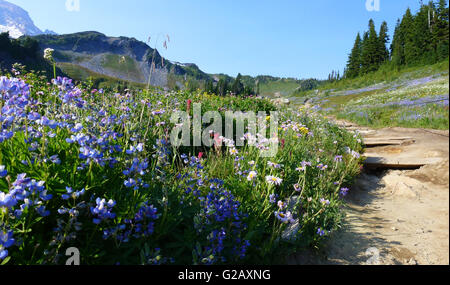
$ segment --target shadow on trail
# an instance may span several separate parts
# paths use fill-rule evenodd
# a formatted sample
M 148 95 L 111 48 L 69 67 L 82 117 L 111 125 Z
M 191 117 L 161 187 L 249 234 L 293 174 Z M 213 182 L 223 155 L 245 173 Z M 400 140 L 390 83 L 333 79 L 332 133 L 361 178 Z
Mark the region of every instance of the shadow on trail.
M 379 217 L 377 208 L 366 207 L 376 200 L 381 198 L 380 193 L 375 190 L 384 186 L 381 182 L 386 172 L 382 171 L 372 171 L 364 172 L 357 180 L 346 198 L 346 205 L 344 209 L 346 216 L 341 229 L 333 233 L 325 243 L 322 249 L 318 251 L 310 250 L 297 253 L 287 258 L 287 263 L 291 265 L 342 265 L 373 264 L 382 263 L 383 256 L 388 255 L 389 249 L 399 245 L 398 243 L 385 240 L 377 235 L 377 231 L 386 227 L 389 222 Z M 377 253 L 380 257 L 377 260 Z

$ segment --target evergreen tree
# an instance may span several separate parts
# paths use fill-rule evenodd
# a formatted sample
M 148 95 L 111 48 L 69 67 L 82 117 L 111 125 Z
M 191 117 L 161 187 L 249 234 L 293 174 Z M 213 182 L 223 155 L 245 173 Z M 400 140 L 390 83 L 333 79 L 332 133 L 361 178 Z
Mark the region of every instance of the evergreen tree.
M 11 42 L 9 36 L 9 32 L 3 32 L 5 33 L 0 33 L 0 49 L 9 51 L 11 48 Z
M 432 45 L 431 22 L 431 18 L 434 11 L 434 5 L 432 2 L 428 5 L 421 5 L 419 12 L 414 16 L 414 24 L 412 28 L 412 39 L 414 48 L 411 57 L 410 62 L 415 64 L 419 63 L 431 63 L 435 62 L 435 56 L 434 50 Z
M 352 50 L 349 56 L 346 69 L 345 76 L 349 78 L 353 78 L 357 77 L 360 73 L 361 63 L 361 55 L 362 43 L 360 35 L 360 33 L 358 33 Z
M 425 5 L 421 1 L 421 7 L 417 13 L 413 14 L 409 8 L 406 11 L 401 20 L 398 19 L 390 48 L 390 52 L 386 47 L 389 40 L 387 23 L 383 22 L 380 28 L 379 35 L 377 34 L 373 20 L 369 20 L 369 31 L 364 33 L 362 41 L 358 35 L 348 59 L 344 77 L 351 78 L 370 72 L 375 71 L 385 62 L 390 61 L 393 66 L 399 67 L 420 64 L 432 64 L 443 60 L 448 59 L 449 47 L 449 9 L 447 0 L 437 0 L 436 3 L 431 0 Z M 328 78 L 329 81 L 335 80 L 337 74 L 331 73 Z M 359 64 L 358 61 L 358 51 L 360 51 Z
M 379 47 L 379 41 L 377 33 L 375 29 L 375 25 L 372 19 L 369 22 L 369 31 L 367 37 L 363 43 L 361 61 L 361 69 L 363 73 L 368 73 L 377 70 L 380 64 L 378 53 Z
M 218 83 L 217 86 L 217 94 L 221 96 L 225 96 L 227 93 L 228 89 L 228 85 L 226 80 L 222 78 L 221 78 Z
M 368 72 L 368 66 L 367 53 L 369 38 L 369 33 L 367 32 L 365 32 L 363 36 L 362 46 L 361 51 L 361 57 L 360 61 L 361 61 L 360 75 L 365 74 Z
M 189 78 L 186 84 L 186 89 L 191 92 L 197 91 L 198 88 L 199 90 L 199 85 L 198 81 L 192 78 Z
M 438 61 L 448 58 L 449 50 L 449 11 L 448 4 L 447 0 L 439 0 L 436 9 L 436 14 L 434 18 L 434 26 L 432 31 L 433 35 L 433 40 L 436 56 Z
M 400 66 L 404 64 L 405 63 L 404 48 L 405 42 L 404 38 L 404 34 L 401 23 L 400 19 L 398 19 L 394 34 L 393 40 L 391 46 L 391 60 L 395 67 L 396 66 Z
M 415 27 L 414 18 L 412 14 L 410 9 L 408 8 L 402 20 L 401 24 L 401 28 L 403 33 L 404 39 L 404 57 L 406 65 L 410 65 L 414 63 L 419 54 L 418 47 L 415 46 L 416 41 L 415 38 L 416 34 L 414 31 Z
M 340 75 L 339 71 L 331 70 L 333 71 L 329 74 L 328 79 L 329 82 L 334 82 L 340 80 Z M 303 85 L 299 86 L 302 87 L 302 86 Z
M 363 51 L 367 45 L 368 43 L 369 38 L 369 34 L 370 33 L 366 32 L 363 34 L 363 38 L 361 44 L 361 48 L 360 65 L 361 63 L 360 71 L 360 75 L 366 73 L 363 69 L 362 63 L 363 55 Z
M 205 83 L 204 91 L 209 94 L 214 94 L 215 92 L 214 86 L 212 81 L 211 80 L 207 80 Z
M 245 86 L 242 94 L 245 96 L 247 96 L 254 95 L 255 93 L 253 88 L 249 86 Z
M 25 37 L 22 41 L 22 43 L 21 44 L 24 49 L 26 49 L 27 54 L 35 56 L 39 51 L 39 43 L 34 39 L 30 37 Z
M 380 27 L 379 38 L 378 58 L 380 65 L 388 60 L 389 60 L 389 52 L 387 48 L 387 43 L 389 42 L 388 27 L 387 22 L 384 21 Z
M 242 81 L 242 75 L 239 73 L 236 78 L 231 88 L 231 92 L 235 94 L 235 95 L 239 95 L 243 93 L 244 89 L 244 87 Z

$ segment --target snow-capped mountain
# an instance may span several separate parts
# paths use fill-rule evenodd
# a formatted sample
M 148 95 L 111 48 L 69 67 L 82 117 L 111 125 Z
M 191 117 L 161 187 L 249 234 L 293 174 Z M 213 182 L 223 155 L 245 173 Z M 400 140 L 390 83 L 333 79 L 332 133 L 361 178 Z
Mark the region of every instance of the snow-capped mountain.
M 42 32 L 40 29 L 35 26 L 27 11 L 18 6 L 3 0 L 0 0 L 0 32 L 4 32 L 9 31 L 10 36 L 13 38 L 17 38 L 23 35 L 30 35 L 30 36 L 42 34 L 54 34 L 53 32 L 46 30 L 46 32 Z

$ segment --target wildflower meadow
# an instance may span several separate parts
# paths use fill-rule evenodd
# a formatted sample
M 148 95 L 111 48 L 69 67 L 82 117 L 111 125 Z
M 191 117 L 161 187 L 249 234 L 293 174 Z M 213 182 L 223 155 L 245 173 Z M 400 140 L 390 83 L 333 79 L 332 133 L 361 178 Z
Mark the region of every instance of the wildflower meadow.
M 366 88 L 346 90 L 327 90 L 318 95 L 310 95 L 310 102 L 314 105 L 314 109 L 322 114 L 334 116 L 339 119 L 345 119 L 362 125 L 376 128 L 393 127 L 421 128 L 447 130 L 449 126 L 449 85 L 448 72 L 443 72 L 424 77 L 419 74 L 414 74 L 416 78 L 408 78 L 411 74 L 405 73 L 402 78 L 389 82 L 379 83 Z
M 123 93 L 93 89 L 88 82 L 75 83 L 71 79 L 58 77 L 50 82 L 34 73 L 17 70 L 0 78 L 0 263 L 4 265 L 66 264 L 68 248 L 77 248 L 83 265 L 222 264 L 283 264 L 287 255 L 308 248 L 316 248 L 341 225 L 343 200 L 353 180 L 360 172 L 362 147 L 359 135 L 345 131 L 322 117 L 305 109 L 278 109 L 265 99 L 253 97 L 220 96 L 197 92 L 180 91 L 176 92 L 137 90 L 127 90 Z M 192 118 L 195 103 L 202 103 L 202 114 L 211 111 L 267 112 L 262 121 L 270 122 L 270 111 L 280 112 L 276 136 L 260 137 L 254 133 L 245 133 L 244 138 L 226 137 L 221 133 L 209 132 L 215 143 L 211 146 L 175 146 L 171 141 L 171 130 L 178 125 L 170 120 L 173 113 L 185 110 Z M 267 141 L 276 142 L 278 151 L 272 156 L 261 156 Z M 246 142 L 240 146 L 236 144 L 237 138 Z

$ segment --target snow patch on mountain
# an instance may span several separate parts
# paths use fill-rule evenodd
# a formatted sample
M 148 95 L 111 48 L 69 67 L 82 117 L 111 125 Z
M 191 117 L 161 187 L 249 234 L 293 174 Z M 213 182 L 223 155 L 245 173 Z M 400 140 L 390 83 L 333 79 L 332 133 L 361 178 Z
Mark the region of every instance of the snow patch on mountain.
M 12 38 L 18 38 L 24 35 L 28 35 L 32 36 L 42 34 L 54 34 L 54 32 L 46 30 L 44 33 L 39 28 L 35 26 L 27 11 L 18 6 L 3 0 L 0 0 L 0 32 L 8 32 Z

